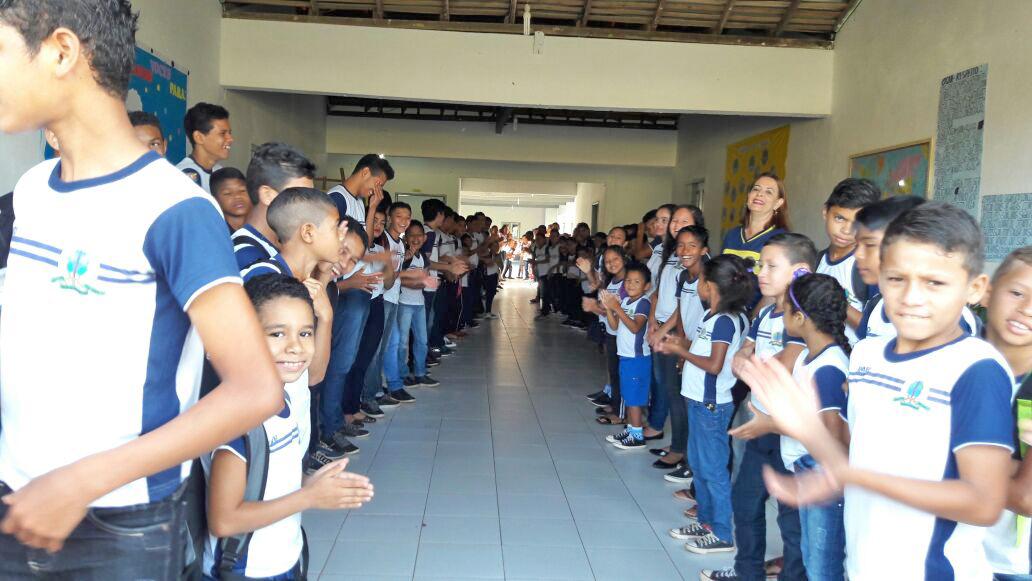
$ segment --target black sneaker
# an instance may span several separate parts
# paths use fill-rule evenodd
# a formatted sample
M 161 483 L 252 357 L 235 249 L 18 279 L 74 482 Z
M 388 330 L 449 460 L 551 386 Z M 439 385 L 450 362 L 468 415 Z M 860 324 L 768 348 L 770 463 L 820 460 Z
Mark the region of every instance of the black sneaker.
M 591 393 L 592 394 L 587 394 L 586 397 L 589 400 L 593 400 L 600 397 L 605 394 L 605 390 L 599 390 L 599 391 Z
M 664 438 L 664 432 L 659 432 L 655 435 L 651 436 L 644 436 L 644 440 L 647 441 L 651 441 L 660 440 Z
M 608 435 L 605 440 L 610 443 L 615 443 L 626 438 L 630 436 L 630 432 L 626 429 L 616 434 Z
M 379 407 L 384 408 L 391 408 L 396 407 L 401 403 L 393 397 L 390 393 L 386 393 L 376 399 L 376 403 Z
M 431 367 L 439 366 L 441 362 L 440 361 L 439 359 L 434 359 L 428 358 L 426 362 L 426 365 L 428 368 Z
M 414 377 L 408 376 L 403 379 L 403 386 L 407 388 L 412 387 L 417 387 L 418 383 Z
M 661 458 L 667 456 L 670 452 L 661 448 L 653 448 L 648 451 L 652 454 Z
M 679 484 L 691 482 L 693 478 L 693 473 L 691 469 L 686 466 L 681 466 L 664 476 L 664 480 L 675 483 L 679 483 Z
M 708 535 L 691 540 L 685 544 L 685 549 L 690 552 L 697 554 L 708 554 L 729 552 L 733 552 L 735 548 L 734 544 L 720 539 L 711 533 Z
M 413 403 L 417 400 L 404 389 L 399 389 L 399 390 L 391 392 L 391 397 L 400 403 Z
M 344 450 L 331 443 L 326 443 L 320 440 L 317 444 L 316 448 L 310 456 L 319 459 L 321 458 L 321 465 L 324 465 L 330 462 L 341 459 L 347 455 Z
M 613 443 L 616 448 L 626 450 L 632 450 L 645 449 L 646 445 L 643 439 L 638 439 L 628 434 L 628 437 Z
M 674 464 L 669 463 L 661 459 L 657 459 L 651 466 L 657 469 L 661 469 L 670 470 L 683 468 L 687 464 L 684 460 L 679 461 Z
M 428 374 L 423 376 L 415 378 L 416 386 L 425 387 L 431 387 L 431 388 L 440 386 L 440 382 Z
M 332 442 L 320 439 L 319 446 L 320 449 L 329 449 L 333 455 L 341 457 L 353 454 L 358 452 L 359 448 L 349 441 L 346 437 L 342 436 L 338 433 L 334 433 Z
M 612 398 L 608 395 L 604 394 L 600 396 L 591 400 L 591 403 L 597 407 L 603 407 L 612 404 Z
M 446 357 L 454 354 L 456 349 L 452 348 L 451 348 L 446 345 L 440 349 L 440 356 L 442 357 Z
M 346 442 L 346 438 L 356 438 L 361 439 L 369 436 L 370 432 L 359 425 L 355 425 L 354 423 L 345 423 L 334 435 L 335 442 L 337 440 L 337 436 L 343 436 Z
M 671 537 L 680 540 L 689 540 L 704 537 L 711 534 L 711 531 L 703 525 L 697 522 L 696 522 L 684 527 L 671 529 L 667 532 Z
M 700 581 L 738 581 L 739 577 L 733 567 L 732 567 L 721 570 L 702 570 L 700 573 Z
M 380 418 L 385 416 L 385 414 L 379 405 L 375 402 L 364 402 L 360 404 L 360 409 L 363 414 L 371 418 Z

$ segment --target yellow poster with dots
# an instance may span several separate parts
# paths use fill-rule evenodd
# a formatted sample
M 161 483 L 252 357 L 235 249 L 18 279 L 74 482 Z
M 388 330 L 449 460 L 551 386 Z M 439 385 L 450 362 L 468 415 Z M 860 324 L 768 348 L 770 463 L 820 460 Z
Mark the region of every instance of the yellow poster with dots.
M 786 125 L 748 138 L 728 146 L 725 173 L 725 181 L 721 223 L 722 235 L 739 224 L 744 212 L 748 193 L 758 175 L 765 172 L 774 172 L 784 180 L 786 173 L 786 164 L 790 127 Z

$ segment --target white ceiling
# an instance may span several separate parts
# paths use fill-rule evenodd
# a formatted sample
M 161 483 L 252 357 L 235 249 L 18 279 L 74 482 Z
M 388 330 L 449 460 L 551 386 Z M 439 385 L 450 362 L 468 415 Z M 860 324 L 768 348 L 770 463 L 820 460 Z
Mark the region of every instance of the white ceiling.
M 575 200 L 575 196 L 559 194 L 525 193 L 499 192 L 469 191 L 462 190 L 460 194 L 460 202 L 463 204 L 485 206 L 555 208 Z

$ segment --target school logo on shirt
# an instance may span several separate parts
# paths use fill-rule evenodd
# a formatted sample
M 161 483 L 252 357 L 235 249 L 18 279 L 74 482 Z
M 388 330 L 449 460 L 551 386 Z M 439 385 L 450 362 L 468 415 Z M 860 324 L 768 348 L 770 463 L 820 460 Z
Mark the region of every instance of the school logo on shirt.
M 198 185 L 201 185 L 201 179 L 200 175 L 196 170 L 189 168 L 183 170 L 183 173 Z
M 779 348 L 783 347 L 784 343 L 784 333 L 779 331 L 771 333 L 771 341 L 772 345 Z
M 95 269 L 88 254 L 81 250 L 63 252 L 58 262 L 59 276 L 53 277 L 50 281 L 56 283 L 63 289 L 72 290 L 82 295 L 96 294 L 103 296 L 104 292 L 90 284 L 96 280 Z
M 903 407 L 907 407 L 916 410 L 923 410 L 928 411 L 930 407 L 918 400 L 924 390 L 924 384 L 920 381 L 916 381 L 909 386 L 906 391 L 906 395 L 897 397 L 892 400 L 898 403 Z

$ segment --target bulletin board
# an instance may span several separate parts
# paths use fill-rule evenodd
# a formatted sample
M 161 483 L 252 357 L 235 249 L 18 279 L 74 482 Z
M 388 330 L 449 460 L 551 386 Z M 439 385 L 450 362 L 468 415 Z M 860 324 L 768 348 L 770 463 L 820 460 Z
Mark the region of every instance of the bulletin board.
M 935 182 L 934 199 L 956 205 L 975 215 L 978 211 L 988 69 L 988 65 L 984 64 L 948 76 L 941 80 L 935 153 Z
M 1029 217 L 1032 213 L 1032 193 L 1015 193 L 1017 194 L 987 195 L 981 199 L 981 224 L 986 246 L 986 259 L 993 262 L 1002 260 L 1008 253 L 1017 248 L 1032 245 L 1032 227 L 1029 223 Z
M 183 121 L 187 108 L 187 89 L 188 73 L 173 67 L 174 63 L 167 62 L 149 50 L 137 46 L 135 63 L 130 80 L 130 87 L 126 102 L 127 111 L 142 110 L 155 114 L 159 119 L 168 144 L 167 149 L 167 158 L 174 164 L 179 162 L 186 154 L 187 141 L 183 127 Z
M 926 139 L 921 141 L 906 143 L 857 154 L 850 157 L 849 176 L 866 179 L 877 184 L 885 197 L 903 195 L 915 195 L 927 198 L 931 166 L 930 159 L 930 141 Z
M 766 172 L 773 172 L 783 179 L 785 178 L 790 127 L 786 125 L 748 138 L 728 146 L 726 163 L 724 192 L 721 219 L 722 235 L 739 224 L 745 210 L 747 195 L 759 174 Z

